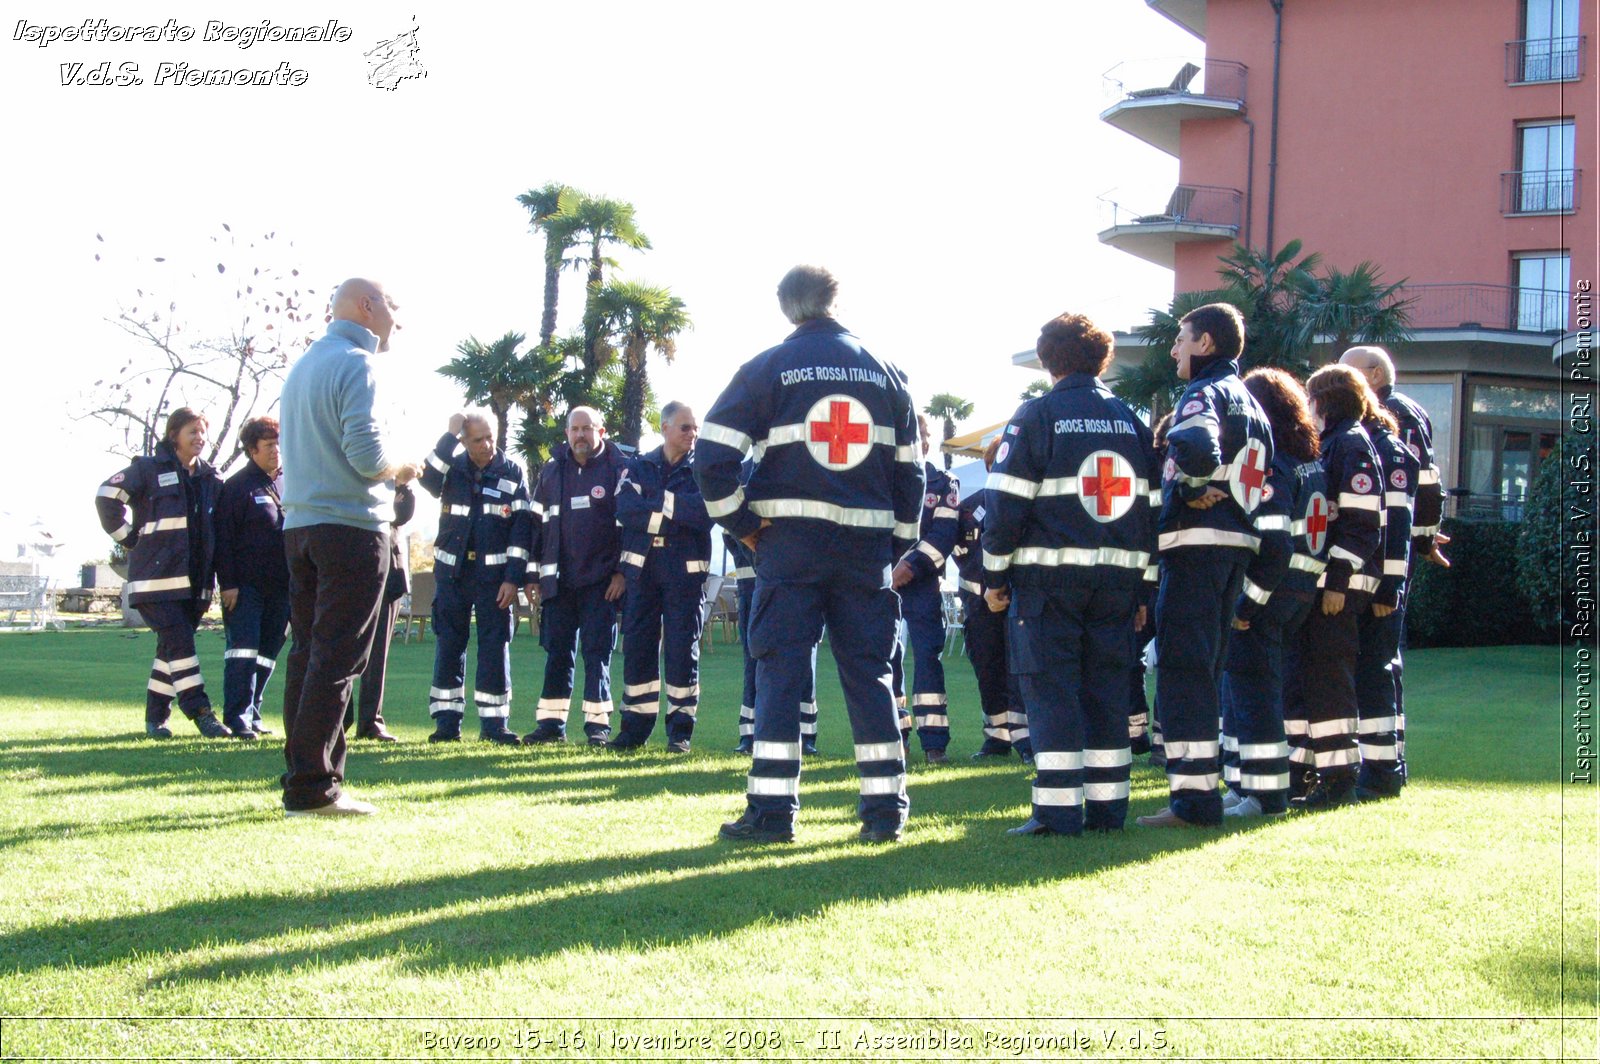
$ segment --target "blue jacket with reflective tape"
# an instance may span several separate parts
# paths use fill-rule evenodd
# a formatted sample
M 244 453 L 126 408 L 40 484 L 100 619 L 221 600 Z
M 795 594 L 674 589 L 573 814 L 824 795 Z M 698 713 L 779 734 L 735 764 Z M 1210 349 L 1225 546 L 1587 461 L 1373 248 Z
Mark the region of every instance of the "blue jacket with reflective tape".
M 621 561 L 624 573 L 632 579 L 641 575 L 653 553 L 658 576 L 705 578 L 711 553 L 711 522 L 692 472 L 692 451 L 675 465 L 668 465 L 663 447 L 628 461 L 617 490 L 617 521 L 623 528 Z
M 919 528 L 920 536 L 915 546 L 901 558 L 913 569 L 912 584 L 931 579 L 937 581 L 942 577 L 946 562 L 955 547 L 959 525 L 959 480 L 931 463 L 925 463 L 925 491 Z
M 248 586 L 272 593 L 288 594 L 289 575 L 283 535 L 282 474 L 271 477 L 251 460 L 244 467 L 227 479 L 220 492 L 214 515 L 216 535 L 216 569 L 218 585 L 223 591 Z
M 1411 398 L 1395 391 L 1390 386 L 1378 390 L 1379 397 L 1399 424 L 1401 442 L 1418 462 L 1414 509 L 1410 533 L 1413 540 L 1412 555 L 1431 553 L 1434 537 L 1437 532 L 1442 514 L 1443 491 L 1433 446 L 1431 421 L 1425 410 Z
M 1370 439 L 1356 420 L 1347 419 L 1325 428 L 1321 438 L 1321 458 L 1336 515 L 1329 525 L 1327 565 L 1319 585 L 1328 590 L 1376 593 L 1383 570 L 1384 543 L 1383 528 L 1384 510 L 1382 469 Z
M 1402 441 L 1380 421 L 1363 421 L 1363 429 L 1367 432 L 1379 461 L 1383 477 L 1384 509 L 1384 560 L 1379 588 L 1374 597 L 1374 603 L 1397 607 L 1404 598 L 1411 546 L 1413 514 L 1418 486 L 1419 462 Z
M 958 585 L 961 591 L 981 598 L 983 591 L 983 571 L 981 541 L 987 511 L 984 504 L 986 492 L 981 486 L 961 502 L 958 513 L 958 527 L 956 544 L 951 553 L 957 565 Z
M 985 587 L 1074 584 L 1139 586 L 1144 579 L 1154 579 L 1155 540 L 1150 431 L 1128 407 L 1091 374 L 1075 373 L 1062 378 L 1049 392 L 1020 406 L 1005 430 L 986 484 L 985 525 L 982 537 Z
M 1172 426 L 1168 431 L 1166 459 L 1162 471 L 1162 501 L 1159 522 L 1161 551 L 1187 547 L 1238 547 L 1254 550 L 1260 546 L 1252 515 L 1259 502 L 1274 455 L 1270 423 L 1239 377 L 1237 361 L 1218 359 L 1192 380 L 1175 409 Z M 1213 486 L 1225 491 L 1228 497 L 1204 510 L 1186 505 Z M 1255 452 L 1254 459 L 1246 461 L 1247 451 Z
M 762 520 L 815 522 L 820 550 L 831 546 L 857 555 L 867 564 L 887 563 L 912 548 L 918 537 L 924 482 L 916 416 L 903 373 L 869 353 L 836 320 L 822 319 L 803 322 L 785 341 L 744 364 L 704 417 L 692 466 L 711 518 L 740 538 L 756 532 Z M 747 454 L 756 462 L 747 484 L 741 484 L 740 465 Z
M 223 483 L 213 468 L 201 458 L 187 477 L 195 493 L 200 525 L 197 535 L 191 539 L 189 499 L 185 476 L 168 442 L 159 443 L 154 456 L 134 458 L 129 466 L 104 481 L 97 494 L 96 505 L 102 527 L 129 552 L 128 592 L 130 605 L 159 601 L 209 601 L 214 579 L 215 542 L 213 514 Z M 131 522 L 126 508 L 132 508 Z
M 479 471 L 456 436 L 446 432 L 427 459 L 420 481 L 422 487 L 441 502 L 439 526 L 433 549 L 436 578 L 458 580 L 471 549 L 485 577 L 521 586 L 525 581 L 530 552 L 532 508 L 522 468 L 499 450 L 484 468 Z
M 532 558 L 537 564 L 541 599 L 554 598 L 562 582 L 573 588 L 591 586 L 620 573 L 621 532 L 617 522 L 617 487 L 628 462 L 617 447 L 605 441 L 598 452 L 580 467 L 566 443 L 558 444 L 540 471 L 533 494 Z
M 1314 592 L 1319 574 L 1325 569 L 1330 511 L 1324 469 L 1316 459 L 1300 462 L 1282 450 L 1275 456 L 1262 501 L 1253 516 L 1261 542 L 1257 554 L 1250 560 L 1234 615 L 1242 620 L 1251 621 L 1280 588 L 1305 595 Z

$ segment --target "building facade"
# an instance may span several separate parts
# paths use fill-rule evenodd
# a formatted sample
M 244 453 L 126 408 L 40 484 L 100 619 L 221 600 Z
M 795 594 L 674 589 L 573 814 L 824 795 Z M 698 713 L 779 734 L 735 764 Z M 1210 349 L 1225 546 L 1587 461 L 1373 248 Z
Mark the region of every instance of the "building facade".
M 1100 241 L 1174 270 L 1176 293 L 1216 287 L 1218 260 L 1236 242 L 1275 250 L 1294 238 L 1341 271 L 1371 261 L 1412 300 L 1412 341 L 1393 346 L 1402 388 L 1430 410 L 1444 482 L 1458 511 L 1518 517 L 1521 498 L 1562 430 L 1561 351 L 1574 348 L 1574 293 L 1579 281 L 1597 282 L 1597 105 L 1595 3 L 1581 0 L 1146 0 L 1152 9 L 1195 35 L 1197 52 L 1155 68 L 1118 65 L 1106 74 L 1114 100 L 1100 118 L 1179 160 L 1179 183 L 1164 203 L 1118 204 Z

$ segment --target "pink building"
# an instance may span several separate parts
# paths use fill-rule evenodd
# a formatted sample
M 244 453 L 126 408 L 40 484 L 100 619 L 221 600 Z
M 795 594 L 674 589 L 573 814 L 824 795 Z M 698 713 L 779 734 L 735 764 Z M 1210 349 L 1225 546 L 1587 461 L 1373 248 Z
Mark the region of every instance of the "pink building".
M 1112 68 L 1107 76 L 1120 96 L 1100 118 L 1179 160 L 1179 184 L 1165 203 L 1121 204 L 1100 241 L 1174 270 L 1177 293 L 1215 287 L 1217 260 L 1236 240 L 1257 248 L 1278 248 L 1293 238 L 1340 270 L 1371 260 L 1413 297 L 1414 341 L 1394 347 L 1401 387 L 1431 411 L 1445 487 L 1456 490 L 1458 508 L 1519 514 L 1519 500 L 1561 430 L 1560 358 L 1575 346 L 1572 294 L 1579 281 L 1597 279 L 1595 3 L 1587 0 L 1146 0 L 1150 7 L 1197 37 L 1197 55 L 1153 69 Z

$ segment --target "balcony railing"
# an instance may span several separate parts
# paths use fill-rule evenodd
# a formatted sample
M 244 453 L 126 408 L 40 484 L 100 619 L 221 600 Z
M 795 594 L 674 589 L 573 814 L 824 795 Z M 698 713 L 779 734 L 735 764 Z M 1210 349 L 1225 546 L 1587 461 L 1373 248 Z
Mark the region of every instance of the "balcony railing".
M 1501 175 L 1501 207 L 1503 215 L 1553 213 L 1569 213 L 1574 212 L 1581 170 L 1556 170 L 1506 172 Z
M 1463 488 L 1447 489 L 1443 504 L 1443 517 L 1469 522 L 1519 522 L 1523 519 L 1527 500 L 1526 495 L 1508 495 L 1475 493 Z
M 1506 46 L 1506 80 L 1509 84 L 1575 80 L 1582 76 L 1582 59 L 1585 36 L 1566 36 L 1564 37 L 1529 39 L 1508 42 Z
M 1189 225 L 1239 228 L 1242 216 L 1242 193 L 1236 189 L 1209 186 L 1181 185 L 1176 187 L 1164 208 L 1158 213 L 1137 213 L 1113 200 L 1103 200 L 1109 206 L 1111 226 L 1189 224 Z
M 1228 60 L 1206 59 L 1194 61 L 1174 58 L 1160 60 L 1144 59 L 1121 62 L 1103 74 L 1104 93 L 1108 102 L 1176 97 L 1200 97 L 1241 102 L 1245 99 L 1247 69 L 1244 64 Z
M 1567 330 L 1569 293 L 1565 291 L 1479 284 L 1407 284 L 1401 294 L 1411 300 L 1409 325 L 1413 328 L 1480 328 L 1530 332 L 1555 332 Z

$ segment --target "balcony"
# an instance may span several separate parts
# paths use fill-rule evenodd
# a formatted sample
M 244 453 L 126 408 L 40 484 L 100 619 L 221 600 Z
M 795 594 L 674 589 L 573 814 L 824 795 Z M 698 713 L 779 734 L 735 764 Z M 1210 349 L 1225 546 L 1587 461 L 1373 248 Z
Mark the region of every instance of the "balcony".
M 1576 80 L 1582 77 L 1582 59 L 1585 36 L 1566 36 L 1564 37 L 1528 39 L 1508 42 L 1506 46 L 1506 80 L 1508 84 L 1533 84 Z
M 1535 289 L 1483 284 L 1407 284 L 1401 294 L 1410 300 L 1410 327 L 1414 329 L 1489 329 L 1536 333 L 1561 333 L 1568 327 L 1569 293 L 1564 290 Z
M 1187 120 L 1226 117 L 1244 113 L 1247 69 L 1243 64 L 1226 60 L 1207 59 L 1200 63 L 1178 59 L 1133 61 L 1117 64 L 1102 76 L 1107 96 L 1116 101 L 1100 114 L 1100 119 L 1171 155 L 1178 156 L 1181 123 Z
M 1163 211 L 1155 214 L 1135 214 L 1115 201 L 1101 200 L 1109 207 L 1112 225 L 1097 235 L 1102 243 L 1169 269 L 1175 266 L 1175 246 L 1180 243 L 1237 239 L 1242 217 L 1242 193 L 1236 189 L 1206 186 L 1180 185 L 1174 190 Z
M 1146 0 L 1148 6 L 1162 15 L 1172 22 L 1201 39 L 1205 40 L 1206 28 L 1207 0 Z
M 1581 170 L 1560 170 L 1504 172 L 1501 176 L 1501 209 L 1504 216 L 1552 214 L 1565 214 L 1574 212 Z

